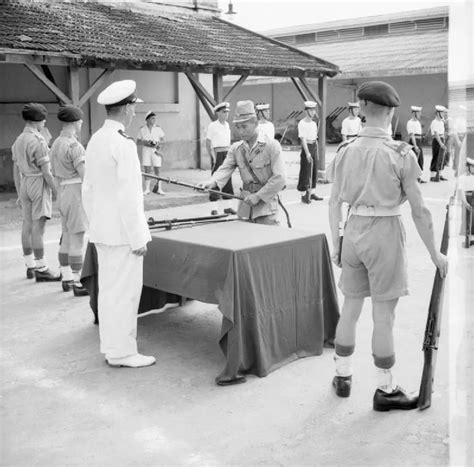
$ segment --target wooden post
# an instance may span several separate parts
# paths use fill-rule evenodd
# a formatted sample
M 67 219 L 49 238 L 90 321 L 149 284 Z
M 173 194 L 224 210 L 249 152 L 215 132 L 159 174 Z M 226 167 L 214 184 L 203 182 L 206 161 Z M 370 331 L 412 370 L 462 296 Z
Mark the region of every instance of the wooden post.
M 72 65 L 68 67 L 69 75 L 69 93 L 71 97 L 71 100 L 74 105 L 78 106 L 80 101 L 80 90 L 79 73 L 79 69 L 76 65 Z
M 34 64 L 30 63 L 25 63 L 24 65 L 46 86 L 58 97 L 63 104 L 72 104 L 71 99 L 57 86 L 51 81 L 47 78 L 42 69 L 38 66 Z
M 291 77 L 291 79 L 301 97 L 302 97 L 303 101 L 308 101 L 309 99 L 305 91 L 296 79 L 297 78 Z
M 320 110 L 319 133 L 319 162 L 318 166 L 319 170 L 325 172 L 326 160 L 325 162 L 326 144 L 326 126 L 327 104 L 327 76 L 323 75 L 318 79 L 318 92 L 321 103 Z
M 222 102 L 223 94 L 223 78 L 222 74 L 217 73 L 213 73 L 213 93 L 216 104 Z
M 239 77 L 239 78 L 234 84 L 227 92 L 223 98 L 224 101 L 229 97 L 231 93 L 247 79 L 248 75 L 243 75 Z
M 216 105 L 214 99 L 207 92 L 199 81 L 193 74 L 185 72 L 185 74 L 190 82 L 195 92 L 202 104 L 209 116 L 211 120 L 214 120 L 215 118 L 214 112 L 212 106 Z

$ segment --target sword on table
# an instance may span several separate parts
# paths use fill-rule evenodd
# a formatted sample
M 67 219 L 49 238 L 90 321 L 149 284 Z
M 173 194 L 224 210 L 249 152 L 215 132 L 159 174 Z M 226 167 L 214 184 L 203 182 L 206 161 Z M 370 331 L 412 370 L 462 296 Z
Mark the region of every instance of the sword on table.
M 145 173 L 142 173 L 143 176 L 168 183 L 186 187 L 199 191 L 216 194 L 225 197 L 230 198 L 237 199 L 244 202 L 244 198 L 239 196 L 212 189 L 204 188 L 197 185 L 190 184 L 166 177 L 159 176 Z

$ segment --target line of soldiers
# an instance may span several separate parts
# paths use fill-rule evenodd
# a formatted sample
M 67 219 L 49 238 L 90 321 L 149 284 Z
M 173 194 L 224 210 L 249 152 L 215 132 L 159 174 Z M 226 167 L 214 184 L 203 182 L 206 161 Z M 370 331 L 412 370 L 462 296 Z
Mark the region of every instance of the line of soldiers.
M 56 117 L 63 123 L 61 133 L 54 142 L 50 150 L 41 132 L 45 126 L 47 111 L 43 104 L 31 103 L 24 106 L 22 116 L 25 121 L 25 127 L 12 146 L 12 154 L 14 170 L 14 181 L 23 218 L 21 238 L 27 278 L 42 282 L 61 281 L 64 292 L 73 290 L 75 296 L 89 295 L 80 282 L 83 259 L 84 236 L 87 229 L 87 220 L 81 203 L 81 186 L 84 175 L 85 151 L 78 139 L 83 121 L 83 113 L 81 109 L 69 105 L 60 108 Z M 44 255 L 44 233 L 46 221 L 51 218 L 53 196 L 58 198 L 62 232 L 58 254 L 60 274 L 53 272 L 47 265 Z

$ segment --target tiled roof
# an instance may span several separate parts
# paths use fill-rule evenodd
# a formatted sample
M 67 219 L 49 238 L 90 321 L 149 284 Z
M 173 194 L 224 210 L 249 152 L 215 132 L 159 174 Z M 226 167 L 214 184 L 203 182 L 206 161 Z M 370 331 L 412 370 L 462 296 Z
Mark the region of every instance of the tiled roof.
M 449 16 L 449 6 L 442 6 L 440 7 L 428 8 L 378 15 L 369 16 L 332 21 L 319 23 L 313 23 L 274 29 L 263 31 L 263 34 L 273 37 L 283 35 L 292 35 L 317 31 L 340 29 L 391 23 L 406 21 L 413 21 L 421 19 L 425 19 Z
M 341 73 L 337 78 L 351 78 L 435 73 L 447 73 L 448 65 L 448 30 L 420 33 L 406 34 L 394 36 L 382 36 L 339 42 L 314 44 L 309 46 L 300 46 L 302 50 L 338 64 Z
M 339 68 L 335 65 L 210 15 L 170 13 L 162 14 L 157 13 L 149 14 L 97 3 L 28 2 L 2 2 L 0 6 L 0 48 L 2 53 L 19 50 L 50 53 L 68 56 L 76 53 L 78 66 L 128 68 L 209 73 L 217 71 L 228 74 L 241 74 L 246 73 L 263 76 L 317 76 L 321 73 L 331 76 L 336 75 Z

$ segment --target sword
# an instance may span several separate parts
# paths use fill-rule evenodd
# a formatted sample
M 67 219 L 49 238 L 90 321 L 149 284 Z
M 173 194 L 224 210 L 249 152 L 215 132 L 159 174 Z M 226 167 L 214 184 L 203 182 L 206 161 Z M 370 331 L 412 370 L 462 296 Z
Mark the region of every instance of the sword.
M 222 192 L 222 191 L 205 188 L 195 185 L 179 181 L 166 177 L 158 176 L 146 173 L 142 173 L 143 176 L 146 177 L 165 182 L 194 189 L 194 190 L 221 195 L 224 197 L 237 199 L 241 201 L 245 201 L 242 197 Z

